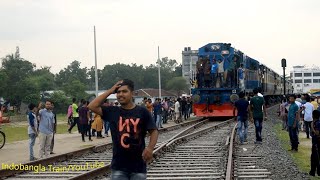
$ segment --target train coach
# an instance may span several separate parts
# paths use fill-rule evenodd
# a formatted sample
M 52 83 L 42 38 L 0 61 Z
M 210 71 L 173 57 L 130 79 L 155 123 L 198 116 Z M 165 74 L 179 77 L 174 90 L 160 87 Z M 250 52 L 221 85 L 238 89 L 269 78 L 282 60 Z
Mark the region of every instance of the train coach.
M 241 51 L 232 47 L 230 43 L 210 43 L 198 49 L 198 59 L 196 65 L 196 72 L 194 72 L 191 79 L 192 83 L 192 88 L 191 90 L 193 102 L 193 110 L 196 116 L 203 117 L 228 117 L 233 116 L 233 104 L 238 98 L 238 93 L 242 91 L 248 94 L 252 93 L 253 89 L 258 88 L 263 95 L 267 104 L 270 104 L 276 101 L 279 101 L 283 93 L 283 78 L 270 68 L 256 60 L 248 56 Z M 288 81 L 286 81 L 286 93 L 292 93 L 293 89 L 292 84 Z

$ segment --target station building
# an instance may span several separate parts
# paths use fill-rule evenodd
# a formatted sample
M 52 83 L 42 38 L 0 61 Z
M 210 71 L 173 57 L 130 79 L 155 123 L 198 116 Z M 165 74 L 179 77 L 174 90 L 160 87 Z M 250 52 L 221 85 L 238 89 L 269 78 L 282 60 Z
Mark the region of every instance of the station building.
M 190 78 L 193 79 L 191 78 L 195 77 L 196 69 L 196 63 L 198 59 L 198 50 L 191 50 L 191 47 L 185 47 L 183 51 L 182 52 L 182 76 L 186 79 L 188 84 L 190 84 Z
M 319 67 L 315 67 L 309 68 L 305 66 L 293 66 L 293 71 L 290 71 L 290 75 L 294 89 L 294 93 L 309 93 L 316 89 L 320 89 L 320 69 Z

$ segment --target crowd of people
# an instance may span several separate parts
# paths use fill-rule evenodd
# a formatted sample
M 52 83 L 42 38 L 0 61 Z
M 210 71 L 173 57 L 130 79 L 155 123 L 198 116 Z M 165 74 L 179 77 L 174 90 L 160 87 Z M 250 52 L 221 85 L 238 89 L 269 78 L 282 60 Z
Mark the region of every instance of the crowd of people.
M 311 142 L 312 144 L 311 165 L 311 169 L 309 173 L 311 176 L 315 176 L 316 171 L 319 177 L 320 175 L 320 161 L 319 157 L 320 153 L 320 137 L 319 133 L 320 129 L 320 107 L 318 101 L 318 99 L 307 94 L 298 95 L 290 95 L 289 99 L 285 98 L 283 99 L 279 109 L 279 115 L 282 120 L 282 129 L 288 131 L 289 133 L 291 143 L 291 147 L 290 151 L 298 152 L 299 140 L 299 132 L 305 132 L 308 139 L 312 138 Z
M 307 94 L 299 95 L 292 94 L 287 96 L 284 96 L 279 108 L 279 115 L 282 121 L 282 129 L 288 131 L 288 135 L 290 139 L 291 145 L 289 151 L 298 152 L 299 142 L 299 132 L 305 132 L 308 139 L 312 138 L 311 143 L 312 143 L 311 164 L 311 169 L 309 173 L 311 176 L 315 176 L 316 171 L 319 177 L 320 175 L 320 127 L 320 105 L 317 99 Z M 267 112 L 263 96 L 257 89 L 253 89 L 254 97 L 246 97 L 244 92 L 239 92 L 239 100 L 236 101 L 234 105 L 234 116 L 238 123 L 238 133 L 241 145 L 242 144 L 247 141 L 248 123 L 249 120 L 254 123 L 255 127 L 256 137 L 255 144 L 262 144 L 262 138 L 261 134 L 263 119 L 267 120 Z M 237 115 L 235 114 L 237 109 Z
M 239 63 L 239 62 L 237 57 L 222 59 L 221 58 L 215 59 L 214 57 L 211 61 L 208 57 L 200 57 L 196 65 L 196 77 L 194 79 L 196 83 L 191 83 L 200 88 L 231 88 L 238 87 L 243 90 L 245 89 L 245 81 L 244 83 L 246 72 L 243 64 Z
M 190 97 L 186 97 L 184 96 L 181 98 L 176 98 L 178 99 L 170 98 L 165 98 L 161 100 L 161 98 L 156 98 L 153 103 L 151 98 L 149 98 L 149 100 L 146 96 L 140 104 L 139 102 L 139 105 L 145 107 L 151 114 L 154 119 L 155 122 L 158 129 L 163 128 L 162 125 L 167 123 L 169 119 L 170 120 L 173 120 L 175 123 L 179 123 L 189 118 L 191 113 L 192 113 L 192 101 Z
M 192 102 L 191 97 L 155 99 L 153 103 L 151 98 L 144 98 L 142 102 L 137 105 L 132 101 L 133 87 L 133 82 L 129 80 L 125 80 L 117 83 L 109 90 L 95 99 L 90 103 L 82 99 L 78 103 L 77 99 L 73 98 L 73 102 L 68 108 L 67 114 L 69 127 L 68 131 L 70 134 L 76 125 L 84 143 L 86 135 L 92 142 L 92 136 L 97 136 L 97 138 L 104 138 L 102 132 L 104 129 L 104 135 L 109 137 L 109 129 L 112 136 L 112 141 L 117 144 L 114 148 L 114 153 L 123 155 L 114 155 L 113 159 L 112 176 L 116 179 L 120 177 L 128 177 L 136 175 L 141 177 L 145 177 L 146 171 L 145 163 L 149 161 L 152 157 L 152 152 L 157 140 L 157 129 L 162 128 L 162 125 L 170 120 L 178 123 L 189 118 L 192 111 Z M 312 145 L 311 166 L 310 175 L 315 176 L 316 171 L 320 177 L 320 167 L 319 163 L 320 151 L 320 106 L 315 98 L 308 95 L 295 95 L 293 94 L 283 98 L 279 111 L 279 116 L 281 117 L 283 130 L 287 130 L 291 143 L 291 147 L 290 151 L 298 152 L 299 140 L 298 132 L 305 131 L 307 139 L 312 137 Z M 31 103 L 28 107 L 30 110 L 27 117 L 29 125 L 28 130 L 30 141 L 30 161 L 37 160 L 34 156 L 33 149 L 36 137 L 39 136 L 40 146 L 39 158 L 43 158 L 53 153 L 54 141 L 54 134 L 56 133 L 57 121 L 56 113 L 54 111 L 54 104 L 51 100 L 46 100 L 45 104 L 41 103 L 37 106 Z M 253 90 L 253 97 L 240 91 L 239 98 L 234 104 L 234 116 L 238 123 L 238 133 L 241 145 L 247 141 L 248 121 L 254 122 L 255 127 L 255 144 L 261 144 L 263 140 L 262 135 L 262 125 L 264 120 L 267 120 L 267 110 L 263 96 L 258 88 Z M 117 92 L 117 98 L 119 102 L 111 103 L 107 102 L 107 97 L 113 92 Z M 149 146 L 145 147 L 144 139 L 146 130 L 151 134 Z M 140 166 L 135 166 L 136 163 L 125 165 L 128 161 L 133 162 L 138 161 Z M 127 174 L 124 172 L 128 169 L 133 172 L 138 172 L 140 173 Z M 142 154 L 142 156 L 133 158 L 135 153 Z M 129 156 L 124 154 L 131 148 Z
M 30 161 L 38 160 L 34 155 L 33 148 L 35 144 L 36 137 L 39 137 L 40 145 L 39 158 L 48 157 L 49 154 L 54 154 L 53 150 L 54 144 L 54 136 L 56 132 L 57 124 L 57 119 L 56 114 L 54 111 L 54 103 L 50 100 L 48 100 L 44 103 L 40 102 L 37 106 L 31 102 L 28 107 L 29 111 L 27 117 L 29 126 L 28 126 Z M 93 141 L 92 137 L 96 137 L 98 139 L 104 138 L 109 136 L 110 126 L 109 121 L 104 119 L 99 114 L 95 113 L 88 108 L 89 102 L 83 99 L 79 101 L 73 97 L 72 102 L 67 109 L 68 132 L 72 134 L 72 129 L 76 126 L 78 132 L 81 136 L 82 141 L 85 142 L 85 137 L 88 137 L 88 141 Z M 190 97 L 184 97 L 176 99 L 170 98 L 165 98 L 162 100 L 157 97 L 153 103 L 152 100 L 145 97 L 142 102 L 137 104 L 146 108 L 150 113 L 156 125 L 157 129 L 162 128 L 162 124 L 168 123 L 169 120 L 173 120 L 175 123 L 179 123 L 189 118 L 192 111 L 192 102 Z M 104 107 L 116 106 L 119 107 L 121 106 L 119 102 L 109 102 L 106 98 L 100 106 Z

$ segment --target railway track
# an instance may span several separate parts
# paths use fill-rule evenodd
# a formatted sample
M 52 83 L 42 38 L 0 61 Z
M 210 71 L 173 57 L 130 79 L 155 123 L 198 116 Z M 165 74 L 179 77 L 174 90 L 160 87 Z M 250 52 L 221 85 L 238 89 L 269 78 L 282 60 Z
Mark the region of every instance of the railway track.
M 207 120 L 197 120 L 197 121 L 160 130 L 160 135 L 154 153 L 154 159 L 152 163 L 148 165 L 147 178 L 151 180 L 188 179 L 260 179 L 269 179 L 270 172 L 261 166 L 261 158 L 252 151 L 244 151 L 236 141 L 236 126 L 232 119 L 222 122 L 210 122 Z M 45 171 L 20 173 L 6 179 L 90 179 L 94 178 L 99 179 L 104 178 L 108 178 L 110 174 L 110 163 L 112 159 L 112 144 L 107 144 L 102 147 L 97 147 L 93 150 L 84 152 L 80 155 L 64 160 L 52 157 L 50 165 L 46 167 Z M 63 167 L 69 166 L 77 167 L 80 169 L 72 169 L 64 172 Z M 0 178 L 4 177 L 0 170 Z
M 230 162 L 229 166 L 230 166 L 229 176 L 230 178 L 228 179 L 262 179 L 267 180 L 265 179 L 270 179 L 271 172 L 267 169 L 263 167 L 262 157 L 256 154 L 255 151 L 256 146 L 259 146 L 259 144 L 255 145 L 256 144 L 242 146 L 235 141 L 231 141 L 233 142 L 232 148 L 231 145 L 229 151 L 231 154 L 228 161 Z M 252 124 L 251 127 L 249 126 L 250 131 L 248 133 L 254 134 L 254 128 Z
M 188 134 L 168 143 L 164 149 L 156 153 L 156 159 L 149 166 L 147 177 L 147 179 L 153 180 L 186 179 L 224 179 L 226 173 L 227 151 L 228 144 L 227 143 L 230 132 L 232 120 L 230 120 L 225 122 L 219 123 Z
M 26 172 L 27 171 L 20 171 L 0 170 L 0 177 L 13 176 L 6 179 L 40 179 L 44 178 L 49 179 L 86 179 L 98 176 L 104 174 L 110 170 L 110 164 L 112 157 L 112 143 L 104 145 L 95 147 L 88 148 L 83 150 L 70 153 L 64 155 L 60 155 L 32 162 L 24 165 L 38 166 L 39 170 L 38 172 L 34 170 Z M 166 144 L 170 141 L 174 139 L 189 133 L 193 131 L 198 128 L 203 128 L 203 124 L 213 124 L 218 122 L 210 122 L 207 120 L 200 119 L 195 121 L 185 123 L 177 125 L 164 129 L 159 130 L 160 134 L 156 149 L 162 148 Z M 38 165 L 41 164 L 41 167 Z

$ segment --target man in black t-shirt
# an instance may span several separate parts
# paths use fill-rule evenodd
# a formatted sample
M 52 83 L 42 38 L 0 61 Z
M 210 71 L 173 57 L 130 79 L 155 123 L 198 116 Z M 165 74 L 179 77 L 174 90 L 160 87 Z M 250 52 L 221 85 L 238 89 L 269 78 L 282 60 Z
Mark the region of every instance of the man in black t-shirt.
M 240 91 L 239 96 L 240 99 L 235 102 L 234 106 L 233 115 L 236 121 L 235 111 L 237 110 L 238 129 L 239 139 L 240 137 L 240 142 L 242 145 L 244 141 L 247 141 L 248 122 L 248 111 L 250 110 L 249 106 L 249 102 L 245 99 L 245 93 Z M 243 128 L 244 126 L 244 130 Z
M 134 83 L 130 80 L 124 79 L 123 81 L 119 81 L 111 88 L 95 99 L 89 104 L 88 108 L 94 112 L 102 116 L 102 119 L 109 121 L 113 144 L 113 156 L 111 166 L 112 171 L 111 180 L 126 180 L 133 179 L 138 180 L 146 179 L 146 163 L 151 161 L 153 156 L 153 151 L 157 141 L 158 133 L 156 125 L 149 111 L 145 108 L 134 104 L 132 98 L 134 91 Z M 102 102 L 112 93 L 116 93 L 118 102 L 121 104 L 121 107 L 113 106 L 101 106 Z M 150 141 L 148 146 L 145 145 L 145 138 L 147 130 L 150 135 Z

